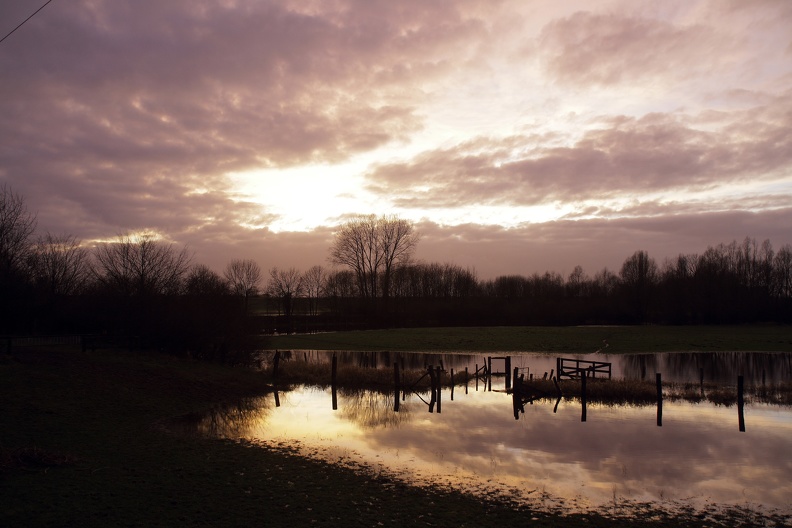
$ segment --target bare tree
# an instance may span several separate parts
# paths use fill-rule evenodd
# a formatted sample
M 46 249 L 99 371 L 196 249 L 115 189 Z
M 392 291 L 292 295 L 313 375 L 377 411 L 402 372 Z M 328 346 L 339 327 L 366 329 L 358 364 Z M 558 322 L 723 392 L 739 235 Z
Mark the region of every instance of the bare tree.
M 357 296 L 356 280 L 353 272 L 349 270 L 337 270 L 329 274 L 325 282 L 325 294 L 330 297 L 343 298 L 349 298 Z
M 346 266 L 356 274 L 359 289 L 363 297 L 376 298 L 381 294 L 384 298 L 389 295 L 394 267 L 408 262 L 418 243 L 419 236 L 410 222 L 391 216 L 382 216 L 368 215 L 355 218 L 340 226 L 330 250 L 330 259 L 333 263 Z
M 0 280 L 9 278 L 11 274 L 19 272 L 26 258 L 29 247 L 29 240 L 36 228 L 36 216 L 28 212 L 22 196 L 13 192 L 9 185 L 3 184 L 0 188 Z
M 270 279 L 267 290 L 270 294 L 280 299 L 284 315 L 291 316 L 293 308 L 293 300 L 304 293 L 303 274 L 295 268 L 290 268 L 287 270 L 282 270 L 274 266 L 270 271 Z
M 261 272 L 260 268 L 256 262 L 250 259 L 234 259 L 227 266 L 224 273 L 225 278 L 228 282 L 233 294 L 244 297 L 244 313 L 247 314 L 249 298 L 257 294 L 261 280 Z
M 638 250 L 623 263 L 620 273 L 620 277 L 630 299 L 634 313 L 638 321 L 643 321 L 647 314 L 652 290 L 658 281 L 659 275 L 655 260 L 649 257 L 647 252 Z
M 792 246 L 787 244 L 781 247 L 775 256 L 774 260 L 773 283 L 773 291 L 775 296 L 783 298 L 788 298 L 792 297 Z
M 191 268 L 185 281 L 185 291 L 188 295 L 197 296 L 218 296 L 231 294 L 228 282 L 215 272 L 203 264 L 197 264 Z
M 318 311 L 318 299 L 323 295 L 326 281 L 327 281 L 327 274 L 322 266 L 316 265 L 307 270 L 303 276 L 303 281 L 304 289 L 309 301 L 309 310 L 312 315 L 316 315 Z
M 406 264 L 412 256 L 420 238 L 412 223 L 394 216 L 378 218 L 377 225 L 377 233 L 379 249 L 382 255 L 383 278 L 382 287 L 383 297 L 389 297 L 393 270 L 395 266 Z
M 153 234 L 133 235 L 120 235 L 116 241 L 98 245 L 95 251 L 96 265 L 95 272 L 98 280 L 112 291 L 127 296 L 147 296 L 177 293 L 181 287 L 182 279 L 188 271 L 191 258 L 186 248 L 177 251 L 172 244 L 158 243 Z
M 29 263 L 31 274 L 35 284 L 49 295 L 70 295 L 78 292 L 84 285 L 90 275 L 90 253 L 87 248 L 83 247 L 81 241 L 72 235 L 53 235 L 49 233 L 38 238 L 31 251 L 29 258 Z

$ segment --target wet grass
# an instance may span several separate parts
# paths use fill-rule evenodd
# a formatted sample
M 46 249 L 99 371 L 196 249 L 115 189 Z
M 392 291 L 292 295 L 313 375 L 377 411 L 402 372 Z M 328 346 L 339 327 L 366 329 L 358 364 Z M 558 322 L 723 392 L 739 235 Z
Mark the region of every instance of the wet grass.
M 269 381 L 264 373 L 202 364 L 184 359 L 123 351 L 85 352 L 66 348 L 45 350 L 20 350 L 0 358 L 0 526 L 273 526 L 505 526 L 755 526 L 758 518 L 767 527 L 790 521 L 786 518 L 762 516 L 749 509 L 718 509 L 709 514 L 698 512 L 671 512 L 662 504 L 620 504 L 613 511 L 599 510 L 573 515 L 515 503 L 504 497 L 473 495 L 464 490 L 439 486 L 413 487 L 362 467 L 345 467 L 302 458 L 288 445 L 263 446 L 240 441 L 184 436 L 169 431 L 165 425 L 174 417 L 198 413 L 219 402 L 253 397 L 269 390 Z
M 607 343 L 606 353 L 672 352 L 677 351 L 768 351 L 792 352 L 792 327 L 781 325 L 747 325 L 743 326 L 616 326 L 542 327 L 486 327 L 397 329 L 276 336 L 264 338 L 262 345 L 264 349 L 392 351 L 438 351 L 451 352 L 510 351 L 568 353 L 590 353 L 601 349 Z

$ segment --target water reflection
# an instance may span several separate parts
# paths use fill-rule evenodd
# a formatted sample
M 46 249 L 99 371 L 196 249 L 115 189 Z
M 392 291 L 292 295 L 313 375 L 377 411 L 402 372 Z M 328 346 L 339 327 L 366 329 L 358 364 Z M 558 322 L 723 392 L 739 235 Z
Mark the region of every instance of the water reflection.
M 661 372 L 666 382 L 699 382 L 702 370 L 705 382 L 735 384 L 739 375 L 744 376 L 746 384 L 754 386 L 792 380 L 792 353 L 754 352 L 676 352 L 651 354 L 595 354 L 563 355 L 574 359 L 611 362 L 613 366 L 613 378 L 652 380 L 657 372 Z M 339 366 L 349 366 L 390 369 L 397 361 L 403 370 L 421 370 L 430 365 L 439 365 L 445 369 L 461 372 L 467 368 L 471 372 L 487 363 L 487 358 L 508 355 L 512 365 L 540 377 L 555 368 L 557 355 L 534 353 L 504 352 L 485 354 L 471 354 L 463 351 L 443 354 L 418 352 L 361 352 L 343 351 L 333 352 L 314 350 L 313 351 L 281 352 L 283 359 L 305 361 L 311 363 L 327 363 L 336 354 Z M 503 371 L 503 363 L 495 362 L 492 369 Z
M 398 412 L 393 411 L 393 395 L 366 391 L 338 391 L 338 411 L 332 411 L 330 389 L 301 386 L 280 395 L 280 407 L 276 408 L 272 396 L 256 402 L 263 410 L 258 414 L 233 412 L 221 418 L 206 416 L 212 427 L 200 426 L 225 436 L 237 436 L 280 443 L 299 444 L 306 453 L 333 461 L 354 459 L 395 472 L 408 480 L 440 482 L 467 489 L 490 482 L 518 488 L 525 500 L 536 504 L 545 493 L 566 499 L 565 505 L 573 509 L 612 504 L 625 499 L 643 501 L 682 501 L 700 506 L 709 503 L 749 505 L 755 509 L 778 508 L 789 513 L 792 479 L 792 408 L 754 404 L 745 406 L 744 413 L 749 426 L 745 433 L 738 432 L 736 409 L 704 403 L 664 402 L 662 427 L 657 427 L 655 406 L 609 406 L 588 402 L 588 421 L 580 422 L 580 400 L 555 401 L 541 399 L 525 405 L 525 413 L 514 419 L 511 396 L 501 392 L 457 391 L 454 402 L 445 401 L 442 414 L 427 412 L 426 403 L 415 394 L 406 394 Z M 219 424 L 228 425 L 228 430 L 220 431 Z

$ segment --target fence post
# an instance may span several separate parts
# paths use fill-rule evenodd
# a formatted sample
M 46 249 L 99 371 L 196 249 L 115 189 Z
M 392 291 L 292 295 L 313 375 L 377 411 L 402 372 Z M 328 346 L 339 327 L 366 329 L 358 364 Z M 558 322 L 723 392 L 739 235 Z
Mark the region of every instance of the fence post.
M 441 413 L 441 402 L 442 386 L 441 367 L 437 366 L 436 369 L 436 376 L 437 398 L 437 410 L 438 414 Z
M 657 426 L 662 426 L 662 405 L 663 401 L 662 390 L 662 382 L 661 373 L 656 373 L 656 380 L 657 402 Z
M 399 413 L 400 399 L 399 401 L 400 385 L 399 366 L 398 362 L 394 362 L 394 411 Z
M 738 412 L 738 423 L 740 432 L 745 432 L 744 407 L 744 399 L 743 395 L 744 385 L 744 380 L 741 374 L 738 378 L 737 400 Z
M 429 365 L 427 369 L 430 379 L 431 392 L 430 397 L 429 410 L 430 414 L 434 412 L 434 407 L 437 400 L 437 394 L 436 385 L 435 372 L 433 366 Z
M 587 418 L 587 409 L 586 386 L 587 383 L 585 374 L 580 377 L 581 381 L 581 397 L 582 409 L 581 422 L 586 422 Z
M 337 383 L 336 385 L 337 377 L 337 359 L 335 351 L 332 357 L 331 378 L 332 400 L 332 409 L 337 411 Z

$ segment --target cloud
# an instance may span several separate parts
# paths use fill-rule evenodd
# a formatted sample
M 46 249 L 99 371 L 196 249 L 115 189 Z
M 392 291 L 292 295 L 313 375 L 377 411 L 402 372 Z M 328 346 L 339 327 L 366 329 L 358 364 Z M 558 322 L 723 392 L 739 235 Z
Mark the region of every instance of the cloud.
M 608 198 L 652 192 L 683 192 L 708 189 L 746 181 L 770 180 L 784 177 L 786 168 L 792 161 L 792 135 L 789 125 L 792 114 L 792 96 L 792 92 L 773 99 L 772 104 L 738 111 L 711 113 L 700 116 L 654 113 L 638 117 L 616 116 L 603 118 L 591 126 L 572 146 L 541 146 L 535 136 L 475 139 L 449 148 L 425 152 L 406 162 L 381 165 L 368 174 L 371 191 L 390 196 L 401 207 L 428 208 L 454 207 L 470 204 L 534 205 L 557 201 L 580 201 L 591 197 Z
M 71 200 L 103 224 L 135 226 L 145 224 L 153 209 L 184 201 L 201 205 L 187 196 L 197 186 L 222 195 L 230 190 L 223 173 L 261 167 L 284 167 L 308 163 L 341 161 L 394 141 L 403 141 L 422 126 L 412 101 L 405 97 L 415 77 L 442 68 L 443 57 L 481 27 L 445 3 L 412 11 L 405 6 L 380 6 L 376 11 L 359 2 L 313 5 L 317 12 L 293 10 L 282 2 L 234 2 L 230 3 L 87 1 L 51 6 L 0 48 L 0 69 L 5 70 L 0 135 L 3 139 L 1 177 L 22 181 L 25 194 L 41 196 L 61 194 L 61 206 Z M 441 24 L 430 23 L 440 10 L 446 15 Z M 193 215 L 198 222 L 207 213 L 200 211 Z
M 647 78 L 667 83 L 672 79 L 706 74 L 731 65 L 729 50 L 737 49 L 740 44 L 702 24 L 678 25 L 666 21 L 612 13 L 602 14 L 580 11 L 568 17 L 555 20 L 547 24 L 539 36 L 546 68 L 556 81 L 563 83 L 611 85 L 634 81 L 646 82 Z
M 750 4 L 700 1 L 659 4 L 616 0 L 606 8 L 586 2 L 379 1 L 363 0 L 225 1 L 79 0 L 52 3 L 0 45 L 0 179 L 25 197 L 44 230 L 68 232 L 87 240 L 148 228 L 195 249 L 200 258 L 223 265 L 229 258 L 248 257 L 285 267 L 325 263 L 330 226 L 302 234 L 272 233 L 270 225 L 298 225 L 299 203 L 272 210 L 261 203 L 278 204 L 273 188 L 244 181 L 263 195 L 244 195 L 232 174 L 267 168 L 265 181 L 329 167 L 328 179 L 365 176 L 365 189 L 340 184 L 349 213 L 395 212 L 423 219 L 437 246 L 421 243 L 422 257 L 474 266 L 484 275 L 571 268 L 570 261 L 594 268 L 622 259 L 651 239 L 660 254 L 672 249 L 671 225 L 683 218 L 692 222 L 684 230 L 709 229 L 709 237 L 680 235 L 678 251 L 700 251 L 709 244 L 779 231 L 761 223 L 788 209 L 792 155 L 792 98 L 788 30 L 792 7 L 770 0 Z M 0 8 L 0 31 L 29 14 L 25 8 L 6 2 Z M 523 210 L 551 205 L 560 211 L 556 223 L 529 217 Z M 512 229 L 490 225 L 488 210 L 507 211 Z M 317 207 L 336 196 L 305 186 Z M 454 227 L 440 214 L 449 210 L 469 223 Z M 325 216 L 329 222 L 345 218 L 337 212 Z M 659 228 L 656 238 L 645 234 L 651 225 Z M 771 237 L 778 245 L 790 239 Z

